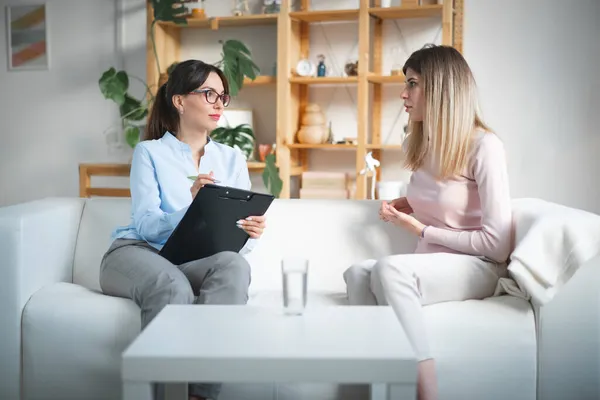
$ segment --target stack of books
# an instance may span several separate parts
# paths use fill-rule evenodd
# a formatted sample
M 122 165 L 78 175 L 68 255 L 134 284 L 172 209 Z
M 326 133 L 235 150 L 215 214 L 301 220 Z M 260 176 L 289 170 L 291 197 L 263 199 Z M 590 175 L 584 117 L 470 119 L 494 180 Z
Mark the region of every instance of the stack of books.
M 349 199 L 348 180 L 348 174 L 343 172 L 330 172 L 308 171 L 302 174 L 302 182 L 300 190 L 300 198 L 307 199 Z

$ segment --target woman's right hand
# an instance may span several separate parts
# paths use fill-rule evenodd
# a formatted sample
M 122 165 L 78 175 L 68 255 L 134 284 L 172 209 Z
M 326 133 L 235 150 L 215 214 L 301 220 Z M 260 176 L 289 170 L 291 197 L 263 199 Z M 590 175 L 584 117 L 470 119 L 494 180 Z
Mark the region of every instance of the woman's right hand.
M 409 205 L 408 201 L 406 197 L 402 197 L 395 199 L 387 203 L 398 211 L 409 215 L 414 212 L 410 205 Z M 384 204 L 382 203 L 379 213 L 380 219 L 384 220 L 384 221 L 388 222 L 387 218 L 384 217 Z
M 195 198 L 199 190 L 206 184 L 213 184 L 215 181 L 214 175 L 212 171 L 208 174 L 199 174 L 190 189 L 193 200 Z

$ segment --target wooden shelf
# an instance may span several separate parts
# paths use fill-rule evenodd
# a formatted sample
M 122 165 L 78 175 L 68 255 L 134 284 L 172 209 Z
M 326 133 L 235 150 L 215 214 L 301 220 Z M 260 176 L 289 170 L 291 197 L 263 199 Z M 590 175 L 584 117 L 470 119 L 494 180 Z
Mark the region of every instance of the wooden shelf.
M 252 172 L 259 172 L 263 171 L 266 165 L 266 163 L 258 161 L 248 161 L 247 163 L 249 171 Z M 304 170 L 303 166 L 298 165 L 296 166 L 291 166 L 291 173 L 289 173 L 293 176 L 301 175 Z
M 311 149 L 334 150 L 355 150 L 357 147 L 357 145 L 347 144 L 333 144 L 329 143 L 317 144 L 307 144 L 295 143 L 291 143 L 286 146 L 292 149 Z
M 259 171 L 264 169 L 266 165 L 264 162 L 256 161 L 248 161 L 247 164 L 247 166 L 250 171 L 254 171 L 259 170 Z
M 369 11 L 370 15 L 382 19 L 397 19 L 420 18 L 425 18 L 429 17 L 442 16 L 443 5 L 439 4 L 434 5 L 412 6 L 400 6 L 385 8 L 370 8 Z
M 350 84 L 357 83 L 358 79 L 355 75 L 350 77 L 290 77 L 289 82 L 295 84 L 311 85 L 322 84 Z
M 302 166 L 291 166 L 290 173 L 291 176 L 300 176 L 306 169 Z
M 383 75 L 371 74 L 373 75 L 369 75 L 367 79 L 370 83 L 379 84 L 391 83 L 400 84 L 404 84 L 405 82 L 405 77 L 403 74 L 399 75 Z
M 344 21 L 358 21 L 359 11 L 358 9 L 350 9 L 348 10 L 322 10 L 290 12 L 289 15 L 292 20 L 307 22 L 321 22 Z
M 182 28 L 190 28 L 209 29 L 217 30 L 222 27 L 241 27 L 248 26 L 271 25 L 276 25 L 278 20 L 278 14 L 255 14 L 257 15 L 229 16 L 206 18 L 187 18 L 187 24 L 176 24 L 169 22 L 159 22 L 160 25 Z
M 244 79 L 244 87 L 249 86 L 258 86 L 263 85 L 276 84 L 277 81 L 275 76 L 257 76 L 255 80 L 251 80 L 247 78 Z
M 402 145 L 400 144 L 367 144 L 365 149 L 372 150 L 400 150 L 402 149 Z

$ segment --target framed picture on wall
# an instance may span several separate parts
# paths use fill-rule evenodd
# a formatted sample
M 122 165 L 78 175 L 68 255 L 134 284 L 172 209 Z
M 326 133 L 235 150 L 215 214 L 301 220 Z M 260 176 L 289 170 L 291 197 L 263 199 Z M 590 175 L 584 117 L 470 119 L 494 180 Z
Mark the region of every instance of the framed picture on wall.
M 48 38 L 46 4 L 31 4 L 29 5 L 6 5 L 7 46 L 8 52 L 7 56 L 8 62 L 8 69 L 12 71 L 27 70 L 48 70 L 50 66 L 48 48 Z

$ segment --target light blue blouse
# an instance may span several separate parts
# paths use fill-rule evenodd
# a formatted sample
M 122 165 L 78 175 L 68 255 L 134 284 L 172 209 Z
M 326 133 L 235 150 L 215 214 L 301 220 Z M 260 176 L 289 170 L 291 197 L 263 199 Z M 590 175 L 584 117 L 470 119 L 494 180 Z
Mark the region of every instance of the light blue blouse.
M 172 232 L 181 220 L 192 201 L 190 189 L 193 183 L 188 177 L 213 172 L 220 185 L 250 190 L 251 186 L 246 160 L 240 151 L 209 139 L 197 170 L 194 164 L 190 146 L 178 140 L 173 134 L 166 132 L 161 139 L 142 141 L 134 148 L 130 176 L 130 186 L 132 203 L 131 222 L 128 226 L 117 227 L 111 236 L 113 240 L 119 238 L 143 240 L 160 250 Z M 254 240 L 250 238 L 241 253 L 248 252 L 254 245 Z

